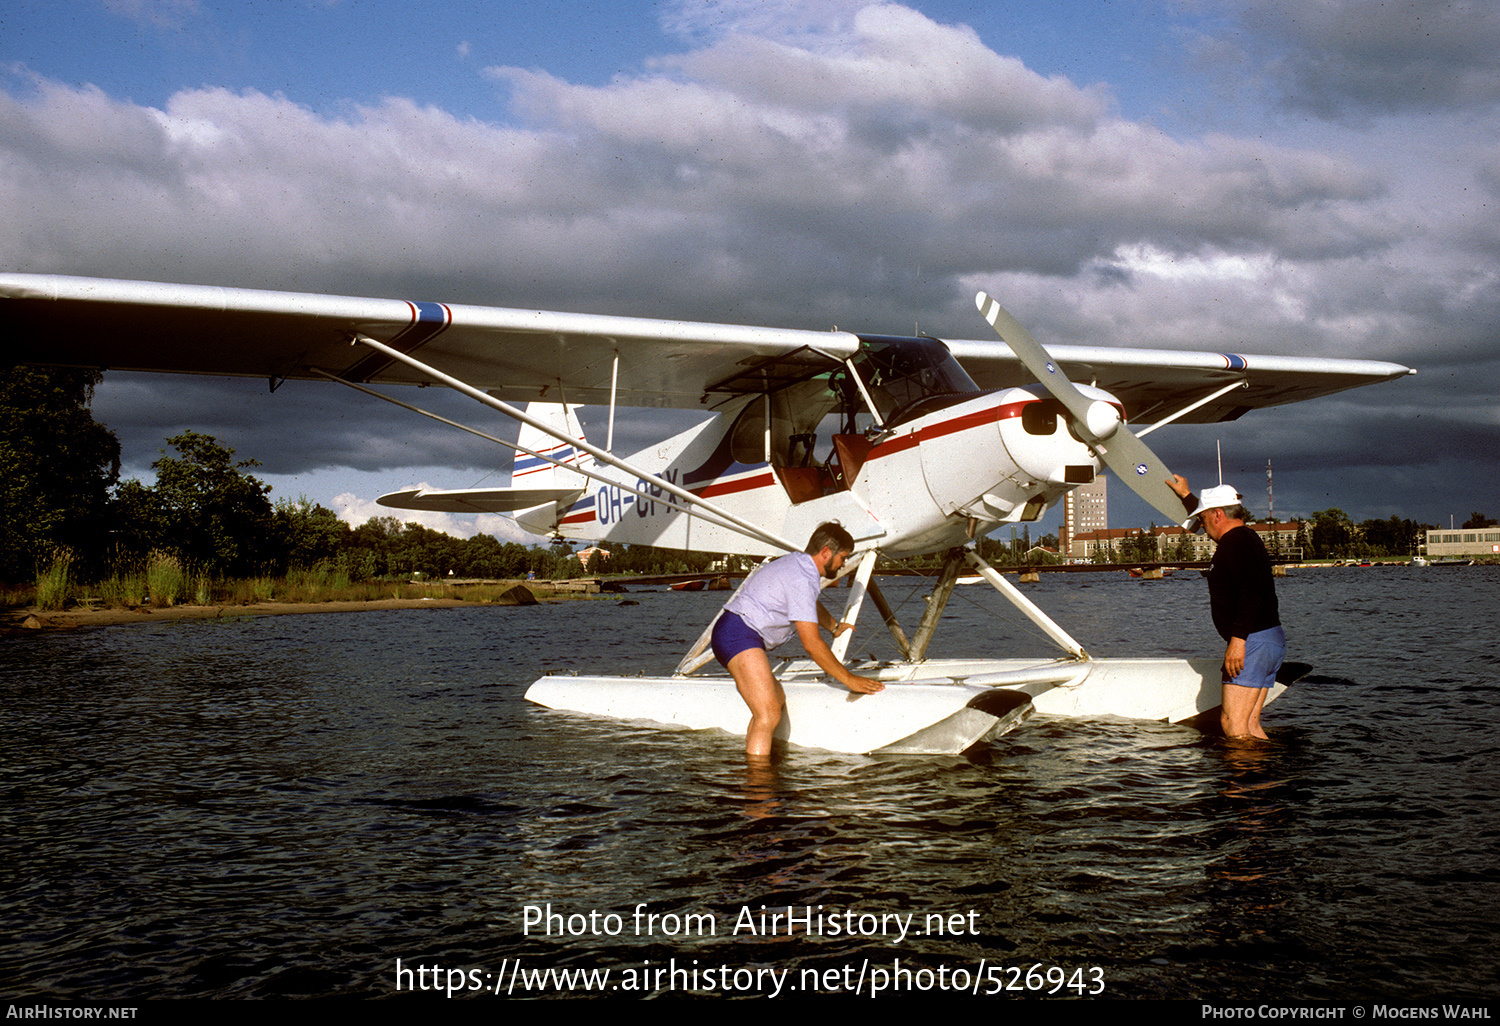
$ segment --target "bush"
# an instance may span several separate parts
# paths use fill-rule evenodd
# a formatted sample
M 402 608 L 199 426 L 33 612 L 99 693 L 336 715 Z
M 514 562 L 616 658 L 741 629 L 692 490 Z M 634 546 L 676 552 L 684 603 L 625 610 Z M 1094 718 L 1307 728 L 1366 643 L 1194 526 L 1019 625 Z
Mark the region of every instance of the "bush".
M 188 576 L 176 556 L 159 551 L 153 551 L 146 572 L 146 580 L 151 604 L 157 607 L 168 607 L 180 602 L 186 597 Z
M 71 579 L 72 553 L 68 548 L 56 548 L 37 562 L 35 604 L 41 610 L 61 610 L 65 605 L 69 596 Z

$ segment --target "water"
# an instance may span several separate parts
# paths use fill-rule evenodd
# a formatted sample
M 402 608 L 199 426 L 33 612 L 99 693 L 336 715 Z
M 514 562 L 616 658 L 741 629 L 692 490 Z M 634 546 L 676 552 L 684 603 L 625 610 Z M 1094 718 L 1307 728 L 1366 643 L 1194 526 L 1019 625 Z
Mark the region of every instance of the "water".
M 904 985 L 928 996 L 961 983 L 971 992 L 1028 984 L 1069 995 L 1278 1002 L 1495 998 L 1500 817 L 1494 625 L 1500 568 L 1298 570 L 1278 585 L 1293 658 L 1315 664 L 1314 676 L 1266 711 L 1276 748 L 1247 753 L 1170 724 L 1037 718 L 965 759 L 883 759 L 794 752 L 770 774 L 747 775 L 739 741 L 714 733 L 651 728 L 538 709 L 521 696 L 541 671 L 668 672 L 723 596 L 641 593 L 638 602 L 255 618 L 106 628 L 0 642 L 0 691 L 7 717 L 0 749 L 0 986 L 8 999 L 137 1001 L 155 998 L 379 997 L 453 983 L 505 990 L 521 971 L 609 969 L 613 997 L 660 991 L 754 995 L 797 992 Z M 1049 576 L 1029 592 L 1096 655 L 1199 655 L 1218 651 L 1197 574 L 1145 583 L 1114 575 Z M 939 635 L 941 654 L 1047 652 L 1032 630 L 994 617 L 1005 604 L 982 587 L 960 587 Z M 821 913 L 822 934 L 761 933 L 758 915 L 792 908 Z M 543 992 L 583 993 L 586 981 L 552 978 Z M 866 625 L 856 650 L 889 651 Z M 921 601 L 908 596 L 901 616 L 912 624 Z

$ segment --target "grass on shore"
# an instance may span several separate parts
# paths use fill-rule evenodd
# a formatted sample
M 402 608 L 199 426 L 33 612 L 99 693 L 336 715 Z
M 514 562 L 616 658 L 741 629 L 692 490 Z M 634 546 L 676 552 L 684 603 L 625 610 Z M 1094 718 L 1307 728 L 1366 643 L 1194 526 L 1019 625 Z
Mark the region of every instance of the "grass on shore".
M 59 548 L 39 561 L 34 587 L 0 587 L 0 605 L 13 608 L 34 605 L 42 611 L 56 611 L 74 604 L 102 608 L 168 607 L 178 605 L 244 605 L 263 602 L 310 603 L 345 601 L 363 602 L 390 599 L 450 598 L 479 603 L 499 602 L 518 582 L 456 586 L 440 582 L 418 583 L 407 581 L 375 580 L 352 582 L 346 572 L 329 569 L 297 569 L 282 577 L 217 578 L 186 568 L 174 554 L 154 553 L 145 562 L 119 566 L 109 576 L 94 582 L 81 582 L 74 577 L 71 552 Z

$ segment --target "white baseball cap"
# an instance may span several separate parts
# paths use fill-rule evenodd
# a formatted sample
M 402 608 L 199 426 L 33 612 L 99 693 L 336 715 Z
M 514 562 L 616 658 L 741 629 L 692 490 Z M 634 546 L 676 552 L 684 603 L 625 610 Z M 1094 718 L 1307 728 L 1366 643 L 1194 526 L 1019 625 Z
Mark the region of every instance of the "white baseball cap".
M 1234 507 L 1241 503 L 1243 496 L 1230 485 L 1218 485 L 1207 488 L 1200 494 L 1198 506 L 1190 515 L 1183 525 L 1186 530 L 1198 532 L 1202 530 L 1201 515 L 1209 509 Z

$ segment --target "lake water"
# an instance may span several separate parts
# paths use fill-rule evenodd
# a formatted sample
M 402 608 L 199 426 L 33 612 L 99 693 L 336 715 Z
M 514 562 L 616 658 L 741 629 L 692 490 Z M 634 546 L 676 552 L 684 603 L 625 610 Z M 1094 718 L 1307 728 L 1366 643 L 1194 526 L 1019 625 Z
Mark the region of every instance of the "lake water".
M 522 692 L 542 671 L 668 672 L 724 597 L 643 591 L 620 603 L 268 617 L 101 628 L 0 642 L 0 790 L 0 988 L 8 1000 L 137 1001 L 159 998 L 382 997 L 406 991 L 495 1003 L 540 994 L 795 996 L 812 991 L 1004 1001 L 1028 993 L 1241 1002 L 1494 1000 L 1500 936 L 1500 712 L 1494 654 L 1499 567 L 1293 570 L 1278 586 L 1293 658 L 1314 664 L 1314 675 L 1266 711 L 1276 746 L 1248 752 L 1165 723 L 1037 719 L 961 759 L 864 758 L 794 751 L 770 773 L 748 774 L 737 738 L 589 718 L 530 706 Z M 1097 656 L 1215 654 L 1221 647 L 1208 622 L 1206 586 L 1192 572 L 1158 583 L 1113 575 L 1048 575 L 1028 592 Z M 1045 654 L 1047 648 L 992 591 L 958 588 L 933 654 Z M 899 582 L 886 588 L 910 628 L 922 603 Z M 868 616 L 855 651 L 890 652 Z

